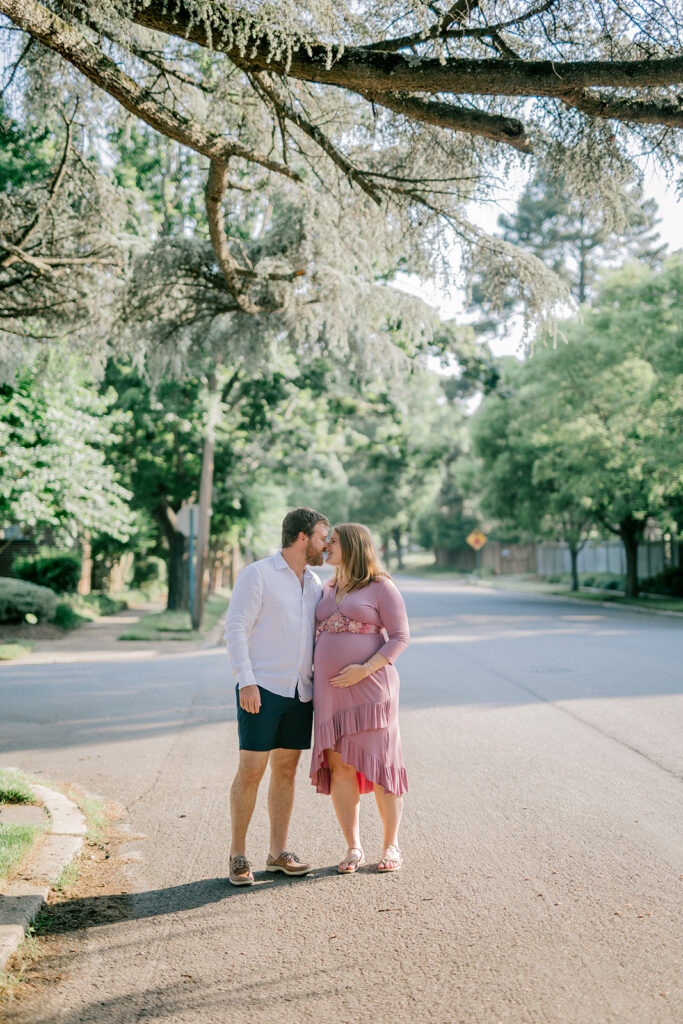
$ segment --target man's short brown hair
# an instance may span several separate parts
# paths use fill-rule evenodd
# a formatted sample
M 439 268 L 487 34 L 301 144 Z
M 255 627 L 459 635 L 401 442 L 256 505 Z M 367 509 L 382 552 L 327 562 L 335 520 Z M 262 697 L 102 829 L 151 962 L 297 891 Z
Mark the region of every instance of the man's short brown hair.
M 302 531 L 306 536 L 311 537 L 317 524 L 321 522 L 329 527 L 329 520 L 322 514 L 309 507 L 300 507 L 289 511 L 282 522 L 282 548 L 290 547 L 297 539 Z

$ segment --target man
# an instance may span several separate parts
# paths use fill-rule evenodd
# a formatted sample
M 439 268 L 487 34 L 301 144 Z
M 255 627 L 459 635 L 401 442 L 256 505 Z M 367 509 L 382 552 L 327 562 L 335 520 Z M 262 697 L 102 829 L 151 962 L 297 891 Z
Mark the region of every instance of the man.
M 303 876 L 311 867 L 285 848 L 293 801 L 295 773 L 302 749 L 310 749 L 312 722 L 312 663 L 315 628 L 315 609 L 322 592 L 322 583 L 309 566 L 322 564 L 327 545 L 328 519 L 306 506 L 289 511 L 282 523 L 282 551 L 246 566 L 237 579 L 230 602 L 225 632 L 232 671 L 236 681 L 240 760 L 230 794 L 232 834 L 230 856 L 229 881 L 234 885 L 252 885 L 254 878 L 246 853 L 246 837 L 262 776 L 269 760 L 271 769 L 268 803 L 270 826 L 270 847 L 265 870 Z

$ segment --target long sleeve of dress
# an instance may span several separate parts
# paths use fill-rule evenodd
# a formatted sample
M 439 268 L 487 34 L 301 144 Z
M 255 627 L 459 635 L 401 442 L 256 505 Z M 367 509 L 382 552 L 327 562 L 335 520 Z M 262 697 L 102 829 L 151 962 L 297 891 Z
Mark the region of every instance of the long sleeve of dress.
M 388 635 L 388 640 L 377 653 L 382 654 L 391 665 L 408 645 L 410 639 L 407 615 L 403 598 L 391 580 L 384 579 L 378 589 L 377 606 L 381 623 Z

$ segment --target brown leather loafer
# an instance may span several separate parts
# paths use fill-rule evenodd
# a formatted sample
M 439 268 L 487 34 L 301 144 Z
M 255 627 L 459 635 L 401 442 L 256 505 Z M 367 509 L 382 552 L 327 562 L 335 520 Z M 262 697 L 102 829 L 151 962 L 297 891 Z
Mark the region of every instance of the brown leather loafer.
M 250 864 L 246 857 L 242 855 L 238 855 L 230 858 L 229 867 L 229 881 L 232 885 L 239 886 L 252 885 L 254 882 L 254 876 L 251 870 Z
M 282 851 L 279 857 L 275 858 L 269 854 L 267 858 L 266 866 L 266 870 L 270 872 L 282 872 L 287 875 L 294 876 L 303 875 L 307 873 L 311 870 L 311 865 L 303 862 L 294 853 L 287 851 Z

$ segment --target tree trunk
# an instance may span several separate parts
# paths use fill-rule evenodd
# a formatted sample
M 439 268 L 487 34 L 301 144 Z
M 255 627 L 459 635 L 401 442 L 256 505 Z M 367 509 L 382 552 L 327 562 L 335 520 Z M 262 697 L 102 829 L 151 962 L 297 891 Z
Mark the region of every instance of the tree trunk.
M 643 524 L 629 517 L 619 524 L 619 532 L 624 546 L 626 558 L 626 581 L 625 594 L 629 597 L 637 597 L 639 592 L 638 569 L 637 565 L 638 543 L 643 533 Z
M 77 588 L 78 595 L 87 595 L 91 593 L 91 582 L 93 566 L 91 536 L 89 530 L 84 530 L 81 536 L 81 556 L 82 560 L 81 573 Z
M 178 531 L 173 531 L 169 541 L 167 610 L 189 610 L 189 595 L 188 558 L 186 548 L 186 537 Z
M 576 544 L 569 543 L 569 548 L 571 563 L 571 575 L 572 579 L 571 588 L 572 591 L 579 591 L 579 586 L 578 571 L 577 567 L 578 561 L 579 548 Z
M 189 589 L 188 566 L 185 536 L 176 529 L 176 514 L 170 505 L 162 503 L 154 510 L 154 517 L 163 531 L 168 547 L 167 563 L 168 581 L 167 610 L 183 610 L 189 608 Z
M 401 529 L 398 527 L 392 529 L 392 534 L 396 550 L 397 562 L 397 567 L 399 570 L 403 569 L 403 553 L 401 539 Z

